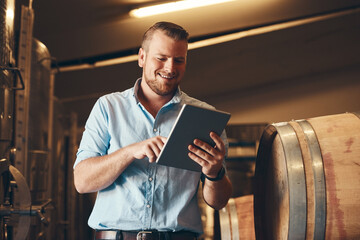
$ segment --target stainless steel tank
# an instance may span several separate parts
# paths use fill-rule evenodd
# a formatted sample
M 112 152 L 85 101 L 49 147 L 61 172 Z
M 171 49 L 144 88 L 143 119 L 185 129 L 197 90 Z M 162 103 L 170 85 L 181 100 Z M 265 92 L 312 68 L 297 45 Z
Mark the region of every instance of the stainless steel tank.
M 41 196 L 47 189 L 49 166 L 49 130 L 49 116 L 50 100 L 51 96 L 50 89 L 51 61 L 51 56 L 46 46 L 38 40 L 34 38 L 32 45 L 31 77 L 30 83 L 29 102 L 28 137 L 28 144 L 29 154 L 28 158 L 30 163 L 30 187 L 33 197 L 33 202 L 37 200 L 41 201 L 45 200 Z
M 10 148 L 13 136 L 13 126 L 14 110 L 13 106 L 14 98 L 14 72 L 9 69 L 15 65 L 14 56 L 14 16 L 15 0 L 0 0 L 0 158 L 7 158 Z

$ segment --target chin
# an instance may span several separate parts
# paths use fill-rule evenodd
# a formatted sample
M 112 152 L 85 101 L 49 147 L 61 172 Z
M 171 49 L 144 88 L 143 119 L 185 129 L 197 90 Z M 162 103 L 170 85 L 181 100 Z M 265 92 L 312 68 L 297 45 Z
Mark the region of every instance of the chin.
M 156 93 L 162 96 L 166 96 L 174 94 L 175 90 L 176 92 L 177 86 L 176 84 L 175 88 L 173 85 L 172 87 L 159 89 L 155 92 L 158 92 Z
M 156 93 L 161 96 L 165 96 L 172 95 L 174 92 L 174 90 L 170 90 L 168 91 L 165 90 L 161 91 L 157 91 Z

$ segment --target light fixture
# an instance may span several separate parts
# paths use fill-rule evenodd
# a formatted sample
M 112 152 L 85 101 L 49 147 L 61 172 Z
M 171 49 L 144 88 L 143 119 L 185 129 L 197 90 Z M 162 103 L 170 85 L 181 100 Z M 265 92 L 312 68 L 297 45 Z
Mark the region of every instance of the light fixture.
M 158 14 L 160 14 L 177 11 L 183 10 L 200 7 L 217 4 L 226 2 L 235 1 L 233 0 L 181 0 L 183 1 L 178 1 L 167 3 L 156 5 L 131 10 L 129 14 L 134 17 L 140 18 Z
M 13 21 L 14 19 L 14 9 L 10 9 L 10 8 L 6 10 L 6 19 L 10 21 Z

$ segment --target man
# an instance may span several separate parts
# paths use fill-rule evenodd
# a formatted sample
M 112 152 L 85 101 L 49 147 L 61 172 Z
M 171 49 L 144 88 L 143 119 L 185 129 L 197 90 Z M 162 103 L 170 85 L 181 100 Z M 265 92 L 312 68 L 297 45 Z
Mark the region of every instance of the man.
M 188 34 L 183 28 L 173 23 L 159 22 L 149 28 L 145 34 L 139 53 L 138 64 L 143 70 L 142 77 L 137 80 L 133 88 L 101 97 L 95 105 L 86 124 L 74 167 L 74 182 L 78 193 L 98 192 L 93 211 L 89 219 L 89 226 L 96 230 L 96 239 L 137 239 L 176 239 L 195 239 L 202 231 L 200 215 L 196 196 L 201 175 L 203 182 L 203 197 L 209 206 L 219 209 L 225 206 L 232 192 L 232 186 L 224 171 L 223 164 L 226 148 L 223 139 L 213 132 L 209 134 L 217 145 L 213 147 L 195 138 L 193 145 L 189 145 L 189 157 L 202 166 L 202 174 L 190 171 L 158 165 L 155 162 L 173 125 L 182 105 L 186 103 L 206 107 L 212 107 L 205 103 L 188 96 L 179 89 L 179 84 L 185 72 Z

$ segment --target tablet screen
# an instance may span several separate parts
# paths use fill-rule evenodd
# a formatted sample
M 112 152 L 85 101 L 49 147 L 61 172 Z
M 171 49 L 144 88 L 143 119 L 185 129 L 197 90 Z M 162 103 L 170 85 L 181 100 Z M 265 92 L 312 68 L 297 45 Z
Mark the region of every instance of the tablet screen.
M 188 157 L 189 152 L 188 147 L 196 138 L 208 143 L 211 145 L 215 145 L 209 134 L 212 131 L 216 133 L 220 136 L 230 118 L 230 113 L 220 111 L 213 109 L 209 109 L 191 105 L 184 104 L 166 142 L 157 160 L 158 164 L 194 171 L 201 172 L 201 166 Z

